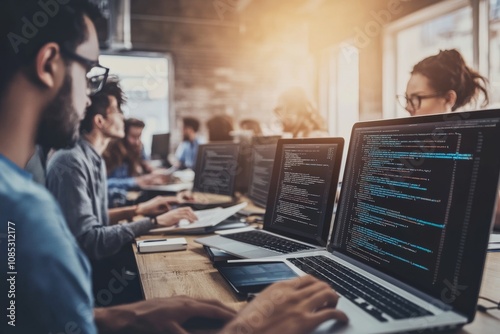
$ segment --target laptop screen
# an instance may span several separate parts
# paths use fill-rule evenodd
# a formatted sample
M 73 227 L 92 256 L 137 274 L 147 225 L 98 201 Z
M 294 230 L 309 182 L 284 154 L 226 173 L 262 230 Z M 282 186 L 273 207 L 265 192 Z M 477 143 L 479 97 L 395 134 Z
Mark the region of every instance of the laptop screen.
M 252 151 L 250 181 L 248 192 L 248 196 L 254 204 L 262 207 L 266 207 L 270 182 L 276 150 L 276 144 L 270 144 L 268 145 L 257 145 L 253 146 Z
M 233 196 L 235 183 L 235 178 L 238 172 L 238 161 L 239 145 L 231 142 L 219 142 L 219 143 L 199 145 L 195 173 L 195 177 L 193 187 L 193 191 L 205 193 Z
M 471 313 L 470 306 L 475 304 L 478 292 L 497 191 L 500 161 L 500 110 L 450 114 L 394 120 L 358 123 L 353 129 L 341 196 L 334 227 L 333 248 L 433 296 L 465 313 Z
M 167 160 L 169 152 L 170 138 L 170 134 L 168 133 L 164 133 L 166 134 L 157 134 L 153 135 L 152 140 L 151 153 L 151 157 L 152 159 L 156 159 Z
M 268 230 L 303 241 L 321 245 L 326 245 L 337 184 L 343 147 L 343 138 L 321 138 L 319 139 L 282 139 L 278 143 L 265 218 L 265 226 Z

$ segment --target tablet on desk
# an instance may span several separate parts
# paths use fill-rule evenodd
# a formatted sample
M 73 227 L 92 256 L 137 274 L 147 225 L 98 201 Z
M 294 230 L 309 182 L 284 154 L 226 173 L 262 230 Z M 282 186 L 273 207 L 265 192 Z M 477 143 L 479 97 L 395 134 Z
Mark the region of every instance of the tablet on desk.
M 258 293 L 273 283 L 298 277 L 298 275 L 284 263 L 279 261 L 277 262 L 217 262 L 214 265 L 222 276 L 228 282 L 231 287 L 238 295 L 246 297 L 250 294 Z

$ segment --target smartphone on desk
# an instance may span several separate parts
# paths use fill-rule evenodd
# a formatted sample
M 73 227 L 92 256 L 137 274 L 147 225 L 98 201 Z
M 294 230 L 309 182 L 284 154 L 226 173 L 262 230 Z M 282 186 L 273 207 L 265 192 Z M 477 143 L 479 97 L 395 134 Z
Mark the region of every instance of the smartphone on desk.
M 273 283 L 294 278 L 298 276 L 293 270 L 284 263 L 279 261 L 274 261 L 270 262 L 219 262 L 213 263 L 219 272 L 237 294 L 242 297 L 247 297 L 255 295 Z

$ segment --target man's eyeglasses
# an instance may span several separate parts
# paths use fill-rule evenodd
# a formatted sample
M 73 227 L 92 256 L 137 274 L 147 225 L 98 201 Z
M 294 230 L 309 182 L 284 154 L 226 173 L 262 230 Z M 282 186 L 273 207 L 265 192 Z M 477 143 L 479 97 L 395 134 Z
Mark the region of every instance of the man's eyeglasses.
M 77 54 L 62 48 L 61 51 L 67 57 L 80 63 L 86 67 L 87 71 L 86 78 L 87 76 L 88 94 L 90 96 L 94 95 L 101 90 L 106 82 L 109 72 L 109 68 L 102 66 L 96 61 L 88 59 Z
M 397 95 L 396 97 L 400 105 L 407 110 L 410 114 L 412 116 L 415 114 L 418 109 L 420 109 L 423 98 L 424 99 L 434 98 L 443 96 L 443 94 L 441 93 L 435 93 L 437 94 L 421 95 L 412 95 L 409 97 L 405 95 Z M 411 108 L 406 108 L 409 106 Z

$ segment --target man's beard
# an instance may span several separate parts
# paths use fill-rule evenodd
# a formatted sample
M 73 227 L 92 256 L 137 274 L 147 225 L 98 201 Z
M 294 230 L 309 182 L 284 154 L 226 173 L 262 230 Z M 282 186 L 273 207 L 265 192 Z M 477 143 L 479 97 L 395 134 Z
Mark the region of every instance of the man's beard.
M 190 141 L 190 136 L 188 134 L 184 134 L 183 137 L 183 141 Z
M 47 149 L 50 148 L 58 149 L 72 147 L 74 146 L 79 137 L 79 131 L 80 119 L 76 110 L 74 109 L 72 101 L 72 89 L 71 76 L 66 73 L 63 84 L 54 100 L 49 104 L 42 114 L 37 133 L 36 143 Z

